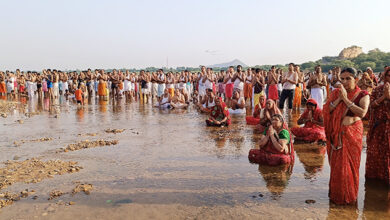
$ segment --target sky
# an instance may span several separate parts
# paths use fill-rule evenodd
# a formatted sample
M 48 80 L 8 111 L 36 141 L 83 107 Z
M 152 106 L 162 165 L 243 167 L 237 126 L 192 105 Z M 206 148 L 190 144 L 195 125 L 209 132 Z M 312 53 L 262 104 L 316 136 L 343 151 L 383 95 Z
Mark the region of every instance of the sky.
M 324 56 L 337 56 L 342 49 L 354 45 L 362 46 L 364 52 L 376 48 L 390 53 L 390 1 L 386 0 L 271 0 L 106 0 L 0 0 L 0 70 L 13 70 L 17 68 L 24 70 L 41 70 L 45 68 L 54 68 L 64 70 L 94 68 L 130 68 L 191 66 L 208 65 L 227 62 L 238 59 L 248 65 L 299 63 L 317 60 Z

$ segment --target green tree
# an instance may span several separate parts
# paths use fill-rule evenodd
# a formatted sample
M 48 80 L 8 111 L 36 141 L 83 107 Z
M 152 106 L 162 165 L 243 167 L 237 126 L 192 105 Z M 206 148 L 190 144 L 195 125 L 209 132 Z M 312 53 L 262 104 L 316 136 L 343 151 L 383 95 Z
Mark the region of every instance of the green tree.
M 366 61 L 364 62 L 363 62 L 359 64 L 359 68 L 364 71 L 364 69 L 365 71 L 367 67 L 371 67 L 374 71 L 376 68 L 376 63 L 371 61 Z

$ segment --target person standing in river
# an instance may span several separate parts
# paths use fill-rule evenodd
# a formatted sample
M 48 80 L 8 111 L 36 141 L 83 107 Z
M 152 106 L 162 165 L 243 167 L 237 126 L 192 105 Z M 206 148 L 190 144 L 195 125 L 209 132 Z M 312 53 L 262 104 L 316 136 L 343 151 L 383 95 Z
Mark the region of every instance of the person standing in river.
M 319 65 L 315 67 L 315 73 L 311 76 L 307 85 L 307 86 L 311 88 L 310 93 L 311 93 L 311 97 L 318 103 L 318 108 L 319 106 L 321 110 L 322 108 L 325 100 L 324 97 L 324 92 L 322 88 L 324 86 L 326 86 L 326 77 L 322 74 L 322 70 L 320 65 Z
M 359 171 L 361 154 L 363 142 L 363 127 L 362 118 L 366 115 L 370 101 L 367 91 L 361 90 L 356 84 L 357 73 L 355 69 L 351 68 L 346 68 L 341 71 L 340 78 L 342 84 L 339 89 L 335 89 L 331 94 L 323 109 L 325 130 L 327 141 L 327 150 L 330 167 L 329 198 L 332 202 L 339 205 L 352 204 L 356 203 L 359 184 Z
M 369 130 L 367 134 L 367 145 L 366 178 L 379 179 L 383 181 L 388 185 L 390 185 L 390 69 L 384 73 L 383 78 L 384 84 L 379 86 L 374 89 L 371 95 L 371 101 L 370 112 L 371 110 L 369 125 Z
M 282 80 L 283 88 L 280 99 L 279 106 L 279 107 L 282 112 L 284 111 L 284 106 L 286 98 L 288 101 L 288 112 L 290 117 L 291 117 L 293 105 L 294 93 L 296 86 L 298 82 L 298 75 L 294 70 L 294 65 L 295 64 L 291 63 L 289 65 L 289 69 L 288 73 L 284 76 L 282 76 Z

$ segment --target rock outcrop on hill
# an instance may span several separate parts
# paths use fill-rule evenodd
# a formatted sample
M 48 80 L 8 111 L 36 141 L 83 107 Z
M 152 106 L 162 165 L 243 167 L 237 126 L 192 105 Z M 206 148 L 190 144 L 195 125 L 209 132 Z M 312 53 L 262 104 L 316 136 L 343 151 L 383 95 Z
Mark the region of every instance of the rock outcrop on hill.
M 362 53 L 363 53 L 362 48 L 363 47 L 354 46 L 350 46 L 352 47 L 345 48 L 340 52 L 339 57 L 341 59 L 350 59 L 354 58 L 358 56 Z

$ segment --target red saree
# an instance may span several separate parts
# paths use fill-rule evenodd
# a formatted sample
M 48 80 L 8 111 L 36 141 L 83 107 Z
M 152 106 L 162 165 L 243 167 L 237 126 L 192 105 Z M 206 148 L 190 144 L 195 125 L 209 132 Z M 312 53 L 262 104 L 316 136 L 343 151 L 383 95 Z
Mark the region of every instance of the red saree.
M 256 105 L 253 114 L 253 116 L 248 116 L 246 117 L 246 121 L 248 125 L 256 125 L 260 123 L 260 118 L 261 110 L 265 108 L 266 104 L 266 100 L 264 98 L 263 102 Z M 260 97 L 265 96 L 264 94 L 261 94 L 259 98 L 260 100 Z
M 214 123 L 214 121 L 210 119 L 207 119 L 206 122 L 207 126 L 217 126 L 230 125 L 231 121 L 231 120 L 228 109 L 226 105 L 223 101 L 221 97 L 219 97 L 220 105 L 222 106 L 215 105 L 215 106 L 211 108 L 210 116 L 216 120 L 218 121 L 222 121 L 226 116 L 227 118 L 226 122 L 219 124 Z
M 366 171 L 365 178 L 370 178 L 379 179 L 390 185 L 390 101 L 385 99 L 379 106 L 375 107 L 371 105 L 370 109 L 371 111 L 369 125 L 369 130 L 367 134 L 367 150 Z M 371 97 L 371 103 L 383 95 L 384 91 L 384 85 L 381 85 L 373 90 Z
M 302 140 L 310 142 L 321 141 L 326 141 L 325 128 L 322 126 L 320 126 L 309 121 L 305 123 L 304 127 L 295 127 L 291 129 L 291 132 L 297 137 Z M 311 103 L 316 106 L 316 108 L 313 112 L 312 118 L 318 122 L 322 114 L 322 110 L 319 107 L 317 103 L 314 99 L 309 99 L 306 103 Z M 309 110 L 307 108 L 303 114 L 302 114 L 300 118 L 303 119 L 308 119 L 309 114 Z
M 252 149 L 249 151 L 248 158 L 250 162 L 255 163 L 273 166 L 276 166 L 284 164 L 293 164 L 294 162 L 294 152 L 293 141 L 290 132 L 288 131 L 288 127 L 284 122 L 283 129 L 287 130 L 290 138 L 290 140 L 288 145 L 289 149 L 289 153 L 287 154 L 286 154 L 275 149 L 271 140 L 268 140 L 267 144 L 263 147 L 259 149 Z
M 344 102 L 340 103 L 333 111 L 331 114 L 330 109 L 330 103 L 336 100 L 339 96 L 339 89 L 335 89 L 328 100 L 323 109 L 325 130 L 327 139 L 327 150 L 330 167 L 329 197 L 331 201 L 339 205 L 346 204 L 355 203 L 357 198 L 359 182 L 359 169 L 362 149 L 363 129 L 363 124 L 361 120 L 347 126 L 341 124 L 347 108 Z M 353 91 L 348 93 L 348 97 L 351 101 L 361 91 L 358 87 Z

